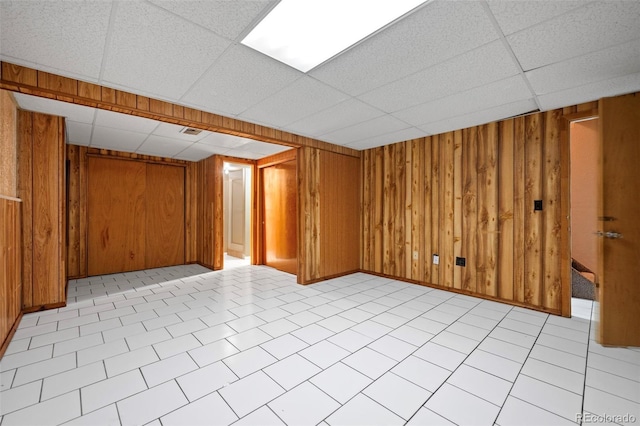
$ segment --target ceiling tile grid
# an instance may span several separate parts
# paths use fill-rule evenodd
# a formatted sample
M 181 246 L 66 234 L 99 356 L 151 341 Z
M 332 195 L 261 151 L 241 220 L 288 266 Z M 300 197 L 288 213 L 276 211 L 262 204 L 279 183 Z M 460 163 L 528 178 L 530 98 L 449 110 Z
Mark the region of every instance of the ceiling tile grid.
M 19 1 L 0 0 L 0 60 L 30 67 L 139 94 L 358 149 L 365 149 L 500 119 L 536 110 L 555 108 L 640 90 L 640 0 L 431 0 L 305 74 L 240 44 L 244 36 L 277 4 L 278 0 L 213 0 L 49 1 L 41 0 Z M 286 147 L 208 132 L 192 137 L 179 133 L 180 127 L 124 115 L 47 100 L 22 98 L 20 108 L 67 116 L 69 140 L 74 143 L 134 152 L 140 148 L 161 155 L 195 161 L 215 153 L 229 153 L 255 159 Z

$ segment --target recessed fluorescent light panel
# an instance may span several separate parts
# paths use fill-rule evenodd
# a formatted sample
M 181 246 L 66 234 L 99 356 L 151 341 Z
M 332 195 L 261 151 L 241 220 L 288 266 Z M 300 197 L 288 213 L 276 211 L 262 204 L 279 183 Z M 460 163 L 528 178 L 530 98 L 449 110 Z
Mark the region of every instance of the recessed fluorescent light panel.
M 302 71 L 306 72 L 361 40 L 425 2 L 425 0 L 282 0 L 246 37 L 241 43 Z

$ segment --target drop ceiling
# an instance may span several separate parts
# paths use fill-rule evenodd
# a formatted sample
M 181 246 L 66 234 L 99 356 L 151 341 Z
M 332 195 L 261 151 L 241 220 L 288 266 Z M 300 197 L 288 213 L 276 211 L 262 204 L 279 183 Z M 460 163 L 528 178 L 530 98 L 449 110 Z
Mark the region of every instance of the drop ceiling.
M 356 149 L 364 149 L 484 123 L 537 110 L 547 110 L 640 90 L 640 0 L 575 1 L 541 0 L 432 1 L 426 3 L 366 39 L 305 74 L 240 44 L 245 35 L 278 3 L 272 0 L 230 1 L 167 0 L 163 1 L 0 1 L 0 59 L 6 61 L 279 129 Z M 221 146 L 258 155 L 267 147 L 250 140 L 237 147 L 231 136 L 207 134 L 196 140 L 170 136 L 171 126 L 129 118 L 119 120 L 104 111 L 92 111 L 94 121 L 88 121 L 89 112 L 78 112 L 77 126 L 69 126 L 69 138 L 95 146 L 112 141 L 140 152 L 158 147 L 174 158 L 196 159 Z

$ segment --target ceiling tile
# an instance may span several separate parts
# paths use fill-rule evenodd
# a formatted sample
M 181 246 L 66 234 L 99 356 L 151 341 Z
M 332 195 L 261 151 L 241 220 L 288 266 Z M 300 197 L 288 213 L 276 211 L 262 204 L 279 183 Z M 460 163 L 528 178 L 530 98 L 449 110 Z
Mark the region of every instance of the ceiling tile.
M 57 69 L 59 73 L 71 73 L 76 76 L 81 76 L 95 82 L 99 77 L 112 5 L 112 1 L 87 2 L 63 1 L 0 1 L 0 53 L 4 56 L 16 58 L 36 64 L 40 68 L 45 65 L 49 70 Z
M 269 143 L 253 141 L 242 146 L 238 148 L 234 149 L 234 151 L 244 151 L 263 154 L 270 155 L 289 150 L 292 147 L 288 146 Z
M 287 126 L 290 131 L 316 138 L 322 135 L 381 116 L 383 112 L 356 99 L 351 98 L 341 103 L 295 122 Z
M 243 145 L 254 141 L 252 139 L 244 138 L 232 135 L 219 133 L 213 133 L 199 141 L 199 143 L 204 144 L 211 146 L 215 146 L 228 149 L 237 148 Z
M 444 98 L 410 108 L 393 114 L 396 117 L 416 126 L 422 126 L 423 124 L 441 121 L 449 118 L 472 113 L 477 111 L 532 98 L 532 94 L 521 75 L 517 75 L 500 81 L 476 88 Z
M 385 115 L 380 117 L 329 133 L 321 136 L 321 139 L 327 141 L 344 145 L 373 137 L 377 135 L 389 133 L 408 128 L 409 124 L 389 115 Z
M 247 151 L 237 150 L 233 150 L 233 149 L 226 152 L 225 155 L 231 157 L 241 158 L 255 160 L 268 156 L 268 154 L 259 153 Z
M 182 99 L 185 102 L 226 115 L 237 115 L 256 103 L 275 93 L 302 76 L 303 74 L 250 48 L 240 44 L 234 46 L 225 52 L 213 66 L 193 87 Z
M 587 84 L 560 91 L 538 96 L 538 100 L 543 110 L 549 110 L 591 101 L 604 97 L 615 96 L 623 94 L 636 92 L 640 91 L 640 72 L 628 75 Z
M 390 144 L 415 139 L 429 135 L 422 130 L 412 127 L 382 135 L 377 135 L 373 137 L 349 144 L 348 147 L 359 150 L 367 149 Z
M 586 84 L 640 72 L 640 38 L 634 41 L 572 59 L 533 70 L 525 73 L 525 74 L 536 94 L 541 95 L 559 91 Z
M 177 1 L 173 0 L 150 0 L 154 3 L 188 20 L 204 27 L 223 37 L 234 40 L 242 34 L 246 28 L 258 20 L 276 4 L 278 0 L 253 0 L 249 1 L 209 0 L 194 1 L 190 0 Z
M 130 152 L 134 152 L 148 136 L 146 133 L 140 133 L 107 127 L 94 126 L 93 131 L 92 138 L 90 146 L 92 147 Z
M 198 129 L 201 130 L 199 134 L 193 135 L 182 133 L 182 131 L 186 127 L 178 125 L 169 123 L 160 122 L 157 126 L 153 132 L 154 135 L 181 140 L 189 142 L 196 142 L 212 134 L 210 131 Z
M 14 93 L 14 96 L 20 108 L 24 110 L 38 112 L 52 115 L 61 116 L 73 121 L 83 123 L 92 123 L 96 109 L 84 106 L 35 96 L 27 95 L 20 93 Z
M 416 72 L 497 39 L 499 35 L 480 2 L 456 1 L 437 1 L 428 4 L 415 12 L 314 70 L 309 73 L 316 78 L 351 95 L 358 95 Z
M 426 132 L 433 135 L 466 128 L 504 119 L 537 110 L 537 105 L 533 99 L 526 99 L 509 104 L 503 105 L 469 114 L 451 118 L 421 126 L 419 127 Z
M 91 143 L 92 124 L 73 122 L 75 121 L 65 120 L 67 135 L 67 143 L 75 145 L 87 146 Z
M 117 8 L 117 12 L 103 74 L 104 82 L 132 88 L 132 92 L 157 95 L 170 99 L 179 99 L 211 65 L 230 44 L 230 42 L 198 26 L 191 24 L 167 11 L 147 3 L 137 2 L 119 2 Z
M 194 143 L 185 149 L 174 156 L 175 160 L 176 159 L 191 161 L 199 161 L 203 159 L 207 158 L 215 154 L 224 154 L 229 150 L 226 148 L 219 148 L 206 145 L 198 143 Z
M 304 76 L 277 93 L 245 111 L 240 117 L 250 121 L 255 120 L 271 123 L 271 127 L 282 127 L 322 110 L 333 106 L 347 99 L 346 95 L 308 76 Z
M 134 132 L 150 134 L 158 125 L 160 122 L 146 118 L 99 109 L 96 112 L 95 123 L 97 126 L 108 127 Z
M 507 39 L 520 63 L 525 71 L 530 70 L 636 39 L 640 38 L 640 1 L 633 1 L 622 0 L 614 1 L 594 2 L 586 6 L 507 37 Z
M 486 0 L 504 35 L 509 35 L 513 33 L 556 17 L 576 8 L 589 4 L 592 0 L 562 0 L 564 1 L 552 0 L 520 1 L 505 0 Z
M 498 40 L 402 79 L 362 95 L 358 98 L 385 111 L 392 112 L 436 99 L 441 98 L 508 77 L 519 73 L 519 69 L 506 49 L 502 41 Z
M 165 157 L 172 157 L 193 144 L 194 143 L 180 140 L 161 137 L 160 136 L 150 135 L 144 142 L 143 144 L 139 146 L 136 152 L 141 154 Z

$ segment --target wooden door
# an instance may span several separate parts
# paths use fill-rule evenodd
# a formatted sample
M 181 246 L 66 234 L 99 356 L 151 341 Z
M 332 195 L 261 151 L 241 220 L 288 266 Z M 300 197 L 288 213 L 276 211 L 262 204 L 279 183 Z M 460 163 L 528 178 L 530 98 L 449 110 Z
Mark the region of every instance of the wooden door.
M 141 162 L 90 157 L 88 163 L 88 276 L 145 269 L 145 241 L 146 215 L 145 210 L 146 164 Z
M 600 313 L 600 343 L 604 345 L 623 346 L 640 346 L 640 175 L 638 169 L 640 162 L 640 95 L 631 95 L 601 99 L 599 107 L 602 151 L 602 187 L 600 213 L 600 232 L 602 232 L 602 280 L 599 293 Z
M 229 212 L 228 221 L 228 232 L 227 253 L 231 256 L 244 258 L 245 248 L 245 225 L 246 221 L 245 204 L 245 174 L 243 169 L 235 170 L 229 172 L 229 180 L 228 185 L 229 191 L 228 204 Z
M 297 274 L 297 228 L 296 159 L 262 169 L 264 221 L 263 228 L 264 254 L 265 264 L 288 273 Z
M 156 164 L 146 164 L 146 174 L 145 209 L 146 213 L 145 234 L 145 268 L 152 268 L 183 264 L 185 260 L 185 167 Z

